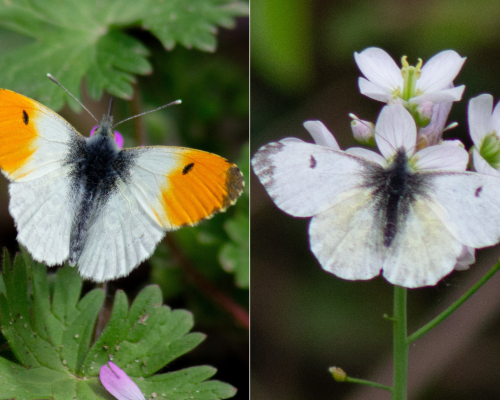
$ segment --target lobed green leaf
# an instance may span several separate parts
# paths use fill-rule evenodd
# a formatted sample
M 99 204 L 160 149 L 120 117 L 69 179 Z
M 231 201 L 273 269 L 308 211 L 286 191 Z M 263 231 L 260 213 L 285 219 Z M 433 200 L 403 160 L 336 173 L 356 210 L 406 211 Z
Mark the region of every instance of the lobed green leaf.
M 0 278 L 0 329 L 7 340 L 20 365 L 0 357 L 0 399 L 37 400 L 113 399 L 100 383 L 98 376 L 101 366 L 111 360 L 129 374 L 146 396 L 173 396 L 180 399 L 188 398 L 221 399 L 233 396 L 236 390 L 229 385 L 215 381 L 204 382 L 215 373 L 215 369 L 208 367 L 193 368 L 161 375 L 152 375 L 170 362 L 198 345 L 205 337 L 199 333 L 189 333 L 193 326 L 192 314 L 184 310 L 172 310 L 162 304 L 162 293 L 157 286 L 148 286 L 138 294 L 129 311 L 127 296 L 121 291 L 117 291 L 110 320 L 98 339 L 91 345 L 96 321 L 104 299 L 104 292 L 100 289 L 93 289 L 80 299 L 82 282 L 75 268 L 67 267 L 57 270 L 53 296 L 50 296 L 46 266 L 33 262 L 27 253 L 15 258 L 13 268 L 8 254 L 4 253 L 3 272 Z

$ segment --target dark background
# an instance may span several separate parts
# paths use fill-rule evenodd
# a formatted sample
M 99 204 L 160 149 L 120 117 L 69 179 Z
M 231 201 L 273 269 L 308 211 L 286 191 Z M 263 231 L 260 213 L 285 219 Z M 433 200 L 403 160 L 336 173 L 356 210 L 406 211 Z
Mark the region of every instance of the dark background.
M 449 122 L 458 121 L 459 127 L 445 134 L 445 138 L 460 138 L 469 150 L 471 144 L 467 129 L 466 108 L 469 99 L 481 93 L 491 93 L 497 102 L 500 95 L 500 28 L 500 2 L 484 0 L 473 2 L 447 0 L 399 1 L 251 0 L 251 155 L 266 143 L 290 136 L 313 142 L 301 123 L 318 118 L 332 131 L 343 149 L 356 145 L 351 136 L 349 112 L 374 122 L 383 104 L 360 95 L 357 84 L 359 73 L 352 54 L 371 46 L 382 47 L 400 64 L 400 56 L 407 55 L 412 66 L 421 58 L 425 61 L 442 50 L 451 49 L 468 58 L 454 85 L 466 84 L 463 101 L 454 104 Z M 345 281 L 323 271 L 309 249 L 307 230 L 309 219 L 292 218 L 276 208 L 252 172 L 251 227 L 251 382 L 252 398 L 262 400 L 334 399 L 390 399 L 390 394 L 382 390 L 335 382 L 328 372 L 330 366 L 340 366 L 351 376 L 392 384 L 392 325 L 382 315 L 392 313 L 393 287 L 380 277 L 366 282 Z M 409 399 L 500 399 L 500 276 L 495 276 L 452 316 L 413 345 L 410 352 Z M 410 290 L 408 297 L 409 334 L 413 332 L 435 316 L 473 285 L 498 259 L 500 251 L 497 247 L 477 252 L 477 262 L 466 272 L 454 272 L 434 287 Z

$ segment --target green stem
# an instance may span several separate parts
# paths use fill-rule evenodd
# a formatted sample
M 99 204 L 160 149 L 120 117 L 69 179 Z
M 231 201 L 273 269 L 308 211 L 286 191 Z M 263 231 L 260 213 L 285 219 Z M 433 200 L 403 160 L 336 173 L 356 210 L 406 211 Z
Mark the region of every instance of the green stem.
M 500 262 L 492 267 L 483 277 L 464 294 L 448 308 L 431 321 L 408 337 L 408 344 L 416 340 L 421 337 L 435 327 L 452 313 L 459 307 L 479 289 L 483 285 L 500 269 Z
M 393 324 L 394 344 L 394 372 L 392 396 L 392 400 L 406 400 L 407 396 L 407 385 L 408 363 L 409 344 L 407 340 L 407 289 L 394 285 L 394 320 Z
M 376 382 L 360 379 L 348 377 L 345 377 L 345 382 L 355 383 L 364 385 L 389 391 L 392 391 L 392 387 L 381 384 Z

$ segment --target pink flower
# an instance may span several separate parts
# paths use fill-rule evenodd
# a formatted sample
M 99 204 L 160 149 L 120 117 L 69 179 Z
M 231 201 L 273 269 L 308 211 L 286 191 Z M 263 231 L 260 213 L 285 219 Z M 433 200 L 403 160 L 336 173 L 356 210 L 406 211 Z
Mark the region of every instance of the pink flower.
M 108 392 L 119 400 L 145 400 L 144 396 L 138 387 L 127 374 L 112 362 L 110 360 L 109 365 L 103 365 L 100 370 L 100 378 L 101 382 Z

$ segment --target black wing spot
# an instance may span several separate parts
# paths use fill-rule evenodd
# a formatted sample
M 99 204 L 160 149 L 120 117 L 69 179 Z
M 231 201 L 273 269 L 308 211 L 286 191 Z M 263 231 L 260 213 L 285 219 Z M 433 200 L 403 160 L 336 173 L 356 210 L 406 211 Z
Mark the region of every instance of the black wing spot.
M 475 197 L 479 197 L 481 192 L 483 188 L 482 186 L 481 186 L 477 188 L 475 192 Z
M 23 121 L 25 125 L 28 125 L 29 121 L 29 117 L 26 111 L 24 109 L 23 111 Z
M 314 169 L 316 167 L 317 163 L 316 159 L 311 155 L 310 160 L 310 168 Z
M 189 163 L 191 164 L 187 164 L 183 169 L 182 174 L 185 175 L 189 172 L 191 171 L 194 166 L 194 163 Z

